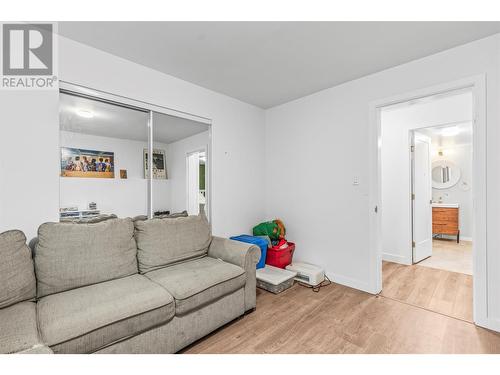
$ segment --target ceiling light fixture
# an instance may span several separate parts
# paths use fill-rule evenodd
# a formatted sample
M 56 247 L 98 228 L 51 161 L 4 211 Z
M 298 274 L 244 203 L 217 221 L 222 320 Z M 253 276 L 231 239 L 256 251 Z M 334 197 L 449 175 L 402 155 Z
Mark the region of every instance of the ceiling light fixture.
M 94 117 L 94 113 L 92 111 L 84 109 L 77 109 L 76 112 L 79 116 L 86 118 L 92 118 Z
M 446 137 L 450 136 L 454 136 L 460 133 L 460 129 L 456 126 L 452 126 L 454 127 L 450 127 L 442 129 L 441 134 L 441 135 Z

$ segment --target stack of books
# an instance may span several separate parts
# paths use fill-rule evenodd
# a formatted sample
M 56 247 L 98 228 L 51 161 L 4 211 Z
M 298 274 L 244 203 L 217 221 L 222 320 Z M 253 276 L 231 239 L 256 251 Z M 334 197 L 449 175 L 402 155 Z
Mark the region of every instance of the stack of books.
M 90 209 L 90 204 L 88 210 L 79 210 L 77 206 L 72 206 L 64 207 L 60 208 L 60 221 L 79 220 L 77 219 L 94 217 L 100 215 L 100 210 L 97 210 L 96 204 L 93 202 L 95 209 Z

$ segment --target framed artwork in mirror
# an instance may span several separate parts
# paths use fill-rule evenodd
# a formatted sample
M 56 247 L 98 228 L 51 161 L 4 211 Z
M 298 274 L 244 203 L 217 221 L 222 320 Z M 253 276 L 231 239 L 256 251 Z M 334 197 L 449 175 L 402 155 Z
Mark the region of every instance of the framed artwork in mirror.
M 95 178 L 114 178 L 114 152 L 93 150 L 65 147 L 61 147 L 61 161 L 60 159 L 61 168 L 60 177 Z
M 153 174 L 153 179 L 167 179 L 166 160 L 166 154 L 164 150 L 154 149 L 153 150 L 152 164 Z M 144 176 L 147 180 L 149 177 L 149 170 L 148 165 L 149 159 L 148 150 L 144 149 Z

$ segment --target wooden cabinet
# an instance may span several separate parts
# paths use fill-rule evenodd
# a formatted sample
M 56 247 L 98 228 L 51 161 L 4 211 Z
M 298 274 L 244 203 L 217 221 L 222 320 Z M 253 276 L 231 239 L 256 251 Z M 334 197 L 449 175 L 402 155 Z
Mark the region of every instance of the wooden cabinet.
M 459 208 L 451 207 L 432 207 L 432 220 L 433 234 L 437 234 L 456 235 L 458 244 L 460 238 L 459 221 Z

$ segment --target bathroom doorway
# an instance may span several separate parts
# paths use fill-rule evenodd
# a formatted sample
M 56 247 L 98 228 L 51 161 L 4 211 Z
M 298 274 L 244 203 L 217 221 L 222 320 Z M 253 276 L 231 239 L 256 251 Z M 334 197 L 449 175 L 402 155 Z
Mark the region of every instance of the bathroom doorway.
M 472 184 L 473 168 L 472 158 L 473 152 L 472 147 L 473 129 L 472 122 L 464 121 L 445 125 L 423 128 L 412 132 L 415 142 L 412 154 L 413 166 L 412 175 L 413 197 L 413 264 L 417 263 L 422 266 L 470 275 L 473 274 L 472 259 L 473 244 L 472 240 L 473 224 L 473 188 Z M 426 240 L 432 246 L 422 249 L 422 238 Z M 427 193 L 430 193 L 430 200 L 427 199 Z
M 382 296 L 397 300 L 468 321 L 473 321 L 473 198 L 472 183 L 474 110 L 472 89 L 466 88 L 403 102 L 382 108 L 380 112 L 381 126 L 381 182 Z

